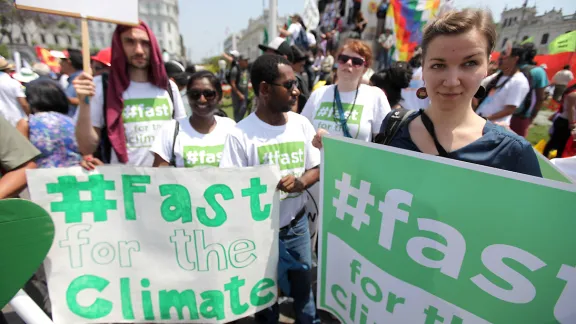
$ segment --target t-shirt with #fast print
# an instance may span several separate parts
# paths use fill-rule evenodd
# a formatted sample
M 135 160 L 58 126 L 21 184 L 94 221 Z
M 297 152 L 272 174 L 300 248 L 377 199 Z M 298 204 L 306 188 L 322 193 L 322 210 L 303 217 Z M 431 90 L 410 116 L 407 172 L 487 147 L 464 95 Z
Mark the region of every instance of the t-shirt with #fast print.
M 166 89 L 161 89 L 148 82 L 137 82 L 131 81 L 129 87 L 123 92 L 124 107 L 122 116 L 125 132 L 128 156 L 128 165 L 152 167 L 153 163 L 153 156 L 150 152 L 150 148 L 153 143 L 158 132 L 166 122 L 172 121 L 173 111 L 175 119 L 184 118 L 186 114 L 176 83 L 170 81 L 174 102 L 174 107 Z M 92 126 L 99 128 L 104 127 L 103 94 L 102 82 L 97 79 L 93 79 L 96 86 L 96 95 L 90 100 Z M 120 162 L 112 149 L 111 163 L 115 164 Z
M 173 145 L 174 141 L 174 135 L 176 120 L 165 124 L 158 133 L 150 151 L 157 154 L 166 161 L 170 162 L 173 153 L 172 151 L 174 146 L 174 152 L 176 167 L 184 167 L 189 168 L 201 166 L 219 166 L 226 138 L 236 124 L 232 119 L 225 117 L 215 116 L 216 122 L 215 128 L 209 134 L 202 134 L 195 130 L 191 125 L 188 117 L 184 118 L 178 120 L 179 126 L 179 131 L 176 140 L 176 145 Z
M 296 177 L 300 177 L 308 170 L 320 165 L 320 151 L 311 145 L 315 134 L 314 128 L 308 120 L 299 114 L 288 112 L 288 120 L 285 125 L 274 126 L 261 121 L 254 112 L 243 120 L 239 122 L 231 132 L 227 139 L 221 161 L 220 167 L 246 167 L 270 164 L 275 164 L 279 166 L 282 177 L 292 174 Z M 301 209 L 305 206 L 308 196 L 302 193 L 282 193 L 280 195 L 280 228 L 288 225 Z

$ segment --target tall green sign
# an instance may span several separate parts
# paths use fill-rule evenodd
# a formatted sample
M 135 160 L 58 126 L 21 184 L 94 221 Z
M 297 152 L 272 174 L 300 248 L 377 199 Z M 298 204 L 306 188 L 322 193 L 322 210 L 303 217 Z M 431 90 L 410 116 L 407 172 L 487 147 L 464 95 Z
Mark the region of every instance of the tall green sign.
M 576 323 L 576 252 L 574 205 L 576 201 L 576 185 L 554 181 L 378 145 L 361 143 L 347 139 L 325 138 L 322 171 L 322 197 L 318 306 L 333 313 L 344 323 L 452 323 Z

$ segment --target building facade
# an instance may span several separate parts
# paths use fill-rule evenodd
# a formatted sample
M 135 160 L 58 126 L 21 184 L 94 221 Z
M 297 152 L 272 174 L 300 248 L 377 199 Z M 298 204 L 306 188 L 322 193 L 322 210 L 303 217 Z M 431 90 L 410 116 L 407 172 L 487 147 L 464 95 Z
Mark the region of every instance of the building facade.
M 9 25 L 9 32 L 1 36 L 0 43 L 8 44 L 10 50 L 17 50 L 24 53 L 23 57 L 31 61 L 36 60 L 33 46 L 37 45 L 51 49 L 70 48 L 81 48 L 81 30 L 80 19 L 56 16 L 46 16 L 51 22 L 48 27 L 42 27 L 34 20 L 30 20 L 23 23 Z M 139 0 L 139 18 L 148 24 L 155 35 L 161 48 L 173 58 L 184 61 L 186 56 L 186 51 L 179 30 L 178 19 L 179 15 L 178 0 Z M 90 49 L 100 49 L 111 46 L 112 36 L 116 26 L 115 24 L 96 21 L 89 21 Z
M 236 50 L 238 50 L 238 45 L 242 36 L 243 31 L 239 31 L 241 32 L 231 34 L 225 39 L 223 44 L 224 52 L 228 53 L 234 49 L 234 37 L 236 40 Z
M 249 19 L 248 26 L 240 34 L 240 38 L 237 43 L 237 50 L 242 54 L 247 56 L 250 61 L 254 61 L 262 53 L 258 46 L 258 45 L 263 44 L 264 40 L 265 31 L 268 27 L 269 15 L 268 9 L 265 9 L 262 15 L 255 19 Z M 287 17 L 278 17 L 277 22 L 279 26 L 283 26 L 287 21 Z
M 539 54 L 547 54 L 549 44 L 560 35 L 571 31 L 576 30 L 576 12 L 568 15 L 563 14 L 562 9 L 558 10 L 554 9 L 541 15 L 537 15 L 536 7 L 520 7 L 502 11 L 499 27 L 498 40 L 496 44 L 496 50 L 500 51 L 507 42 L 518 43 L 532 37 Z

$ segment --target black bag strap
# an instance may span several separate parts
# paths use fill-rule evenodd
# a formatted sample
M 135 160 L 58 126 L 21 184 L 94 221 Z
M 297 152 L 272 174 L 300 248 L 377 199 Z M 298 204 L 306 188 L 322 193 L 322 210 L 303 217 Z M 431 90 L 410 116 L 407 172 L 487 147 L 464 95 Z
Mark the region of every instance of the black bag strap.
M 176 157 L 175 152 L 176 140 L 179 133 L 179 121 L 176 120 L 175 125 L 174 133 L 173 137 L 172 150 L 170 161 L 170 166 L 176 167 Z
M 172 91 L 172 87 L 170 81 L 170 79 L 168 79 L 167 91 L 169 95 L 170 99 L 172 103 L 173 111 L 172 115 L 172 119 L 174 119 L 175 115 L 175 111 L 176 109 L 174 100 L 174 96 Z
M 479 108 L 484 100 L 489 96 L 491 90 L 494 89 L 499 89 L 503 87 L 507 82 L 511 80 L 512 76 L 508 77 L 502 84 L 498 85 L 499 80 L 500 80 L 503 75 L 503 73 L 502 72 L 498 72 L 497 76 L 492 79 L 487 85 L 485 88 L 486 90 L 486 95 L 483 97 L 478 99 L 478 105 L 477 107 Z
M 385 118 L 380 129 L 380 133 L 375 136 L 374 142 L 380 144 L 389 145 L 392 140 L 398 131 L 407 121 L 409 116 L 410 116 L 417 111 L 405 109 L 401 107 L 390 112 Z
M 533 93 L 535 90 L 533 84 L 533 80 L 531 72 L 536 66 L 532 65 L 526 65 L 520 70 L 526 78 L 528 80 L 529 86 L 529 91 L 528 93 L 522 102 L 521 107 L 522 105 L 522 109 L 515 112 L 514 115 L 519 115 L 523 116 L 532 106 L 532 97 Z
M 104 122 L 100 134 L 100 147 L 96 152 L 95 157 L 99 158 L 103 162 L 107 164 L 111 162 L 112 145 L 109 138 L 107 130 L 107 94 L 109 74 L 104 72 L 101 77 L 102 82 L 103 100 L 102 104 L 103 118 Z
M 438 152 L 441 157 L 448 157 L 448 153 L 442 146 L 439 142 L 435 133 L 435 129 L 433 123 L 423 110 L 421 110 L 421 119 L 425 127 L 432 138 Z

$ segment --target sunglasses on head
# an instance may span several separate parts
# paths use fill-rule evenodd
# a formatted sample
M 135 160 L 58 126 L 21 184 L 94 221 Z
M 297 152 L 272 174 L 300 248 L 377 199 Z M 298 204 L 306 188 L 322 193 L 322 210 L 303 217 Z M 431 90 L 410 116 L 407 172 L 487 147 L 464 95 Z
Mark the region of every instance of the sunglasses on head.
M 298 81 L 296 80 L 289 80 L 281 84 L 272 83 L 268 83 L 272 85 L 284 87 L 285 89 L 289 91 L 298 86 Z
M 352 65 L 357 67 L 365 65 L 365 61 L 363 58 L 348 56 L 349 55 L 340 54 L 338 57 L 338 59 L 339 63 L 344 64 L 351 60 L 352 61 Z
M 207 100 L 211 100 L 215 98 L 216 98 L 217 93 L 213 90 L 201 90 L 203 91 L 197 90 L 189 90 L 187 93 L 189 98 L 196 101 L 200 99 L 202 95 Z

